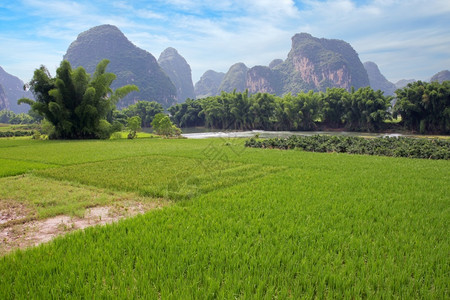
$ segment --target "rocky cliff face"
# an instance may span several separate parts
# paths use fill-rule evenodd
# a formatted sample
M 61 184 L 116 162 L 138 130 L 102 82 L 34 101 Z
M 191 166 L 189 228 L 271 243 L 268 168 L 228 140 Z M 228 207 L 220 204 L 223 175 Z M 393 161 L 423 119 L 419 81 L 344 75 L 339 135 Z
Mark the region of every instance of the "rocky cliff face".
M 430 81 L 430 82 L 437 81 L 440 83 L 444 82 L 442 81 L 446 81 L 450 80 L 450 71 L 448 70 L 443 70 L 443 71 L 436 73 L 438 74 L 433 75 Z
M 380 90 L 384 92 L 384 95 L 392 96 L 397 88 L 395 84 L 387 80 L 381 73 L 378 67 L 375 63 L 371 62 L 365 62 L 363 65 L 366 70 L 368 75 L 371 88 L 375 90 Z
M 4 92 L 2 85 L 0 85 L 0 110 L 9 110 L 9 103 L 5 93 Z
M 219 92 L 223 91 L 228 92 L 232 92 L 235 88 L 237 92 L 243 92 L 247 88 L 246 84 L 247 80 L 247 75 L 248 69 L 246 65 L 242 63 L 238 63 L 231 66 L 229 70 L 224 77 L 219 87 Z
M 292 37 L 292 47 L 286 60 L 275 68 L 284 74 L 284 83 L 283 92 L 295 94 L 303 90 L 325 91 L 326 88 L 337 87 L 348 89 L 355 87 L 356 89 L 369 85 L 369 81 L 367 73 L 356 52 L 348 43 L 338 40 L 318 39 L 306 33 L 297 34 Z
M 282 77 L 277 70 L 273 70 L 269 67 L 261 66 L 256 66 L 248 70 L 246 78 L 246 87 L 252 94 L 260 92 L 263 93 L 276 94 L 280 94 L 282 90 Z
M 106 71 L 116 74 L 117 78 L 111 86 L 114 89 L 129 84 L 136 84 L 140 90 L 139 92 L 132 92 L 118 103 L 118 108 L 123 108 L 140 100 L 151 101 L 156 101 L 160 103 L 166 108 L 176 103 L 176 98 L 177 92 L 175 86 L 161 68 L 152 54 L 133 45 L 117 27 L 110 25 L 102 25 L 90 29 L 80 34 L 74 42 L 70 45 L 63 59 L 70 61 L 73 68 L 80 66 L 84 67 L 88 73 L 93 73 L 97 64 L 103 59 L 111 60 Z
M 286 60 L 276 59 L 271 62 L 269 67 L 257 66 L 249 69 L 242 63 L 233 65 L 230 69 L 218 89 L 229 92 L 236 88 L 237 92 L 248 89 L 250 93 L 265 92 L 280 95 L 288 93 L 296 94 L 302 91 L 324 91 L 328 88 L 336 87 L 348 89 L 369 86 L 369 80 L 368 75 L 355 50 L 346 42 L 338 40 L 319 39 L 305 33 L 301 33 L 292 37 L 292 47 Z
M 283 63 L 283 60 L 281 59 L 275 59 L 269 64 L 269 68 L 272 69 L 273 69 Z
M 208 70 L 202 75 L 200 79 L 195 85 L 195 92 L 196 98 L 203 98 L 211 96 L 219 95 L 219 87 L 222 81 L 225 76 L 225 73 L 213 71 L 214 70 Z
M 176 49 L 169 47 L 162 52 L 158 60 L 159 64 L 164 71 L 169 77 L 176 88 L 177 92 L 177 102 L 182 103 L 188 98 L 195 99 L 194 87 L 192 80 L 191 69 L 189 65 L 184 58 L 180 55 Z
M 16 113 L 25 113 L 29 111 L 30 107 L 28 104 L 24 104 L 18 105 L 17 102 L 20 98 L 26 98 L 35 99 L 30 91 L 24 91 L 23 86 L 24 88 L 24 82 L 17 77 L 10 74 L 5 71 L 0 66 L 0 84 L 3 88 L 3 91 L 7 100 L 5 100 L 8 104 L 8 109 L 9 109 Z

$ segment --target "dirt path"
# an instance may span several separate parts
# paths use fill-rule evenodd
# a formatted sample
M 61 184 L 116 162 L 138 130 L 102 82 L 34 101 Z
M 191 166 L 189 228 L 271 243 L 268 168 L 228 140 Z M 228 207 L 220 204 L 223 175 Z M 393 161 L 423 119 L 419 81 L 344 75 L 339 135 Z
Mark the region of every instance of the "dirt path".
M 111 206 L 100 206 L 87 209 L 83 218 L 63 215 L 41 220 L 25 222 L 18 224 L 14 224 L 14 220 L 23 216 L 14 212 L 17 210 L 0 210 L 0 224 L 8 223 L 12 225 L 0 228 L 0 257 L 14 250 L 38 245 L 49 241 L 56 237 L 75 230 L 83 229 L 90 226 L 101 225 L 114 222 L 124 218 L 141 214 L 153 209 L 161 208 L 164 204 L 155 202 L 145 203 L 128 201 L 117 203 Z

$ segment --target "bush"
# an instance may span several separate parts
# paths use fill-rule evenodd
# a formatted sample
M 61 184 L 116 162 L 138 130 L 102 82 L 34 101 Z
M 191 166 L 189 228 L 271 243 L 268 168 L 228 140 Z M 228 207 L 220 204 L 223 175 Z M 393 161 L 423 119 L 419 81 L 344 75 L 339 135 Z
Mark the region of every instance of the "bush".
M 369 139 L 358 137 L 343 137 L 335 136 L 316 135 L 312 136 L 292 136 L 288 138 L 276 138 L 261 140 L 253 138 L 246 141 L 245 147 L 262 148 L 293 149 L 294 148 L 312 152 L 331 152 L 355 154 L 361 154 L 385 156 L 402 157 L 430 159 L 450 159 L 450 141 L 435 139 L 410 138 L 402 137 L 384 137 Z

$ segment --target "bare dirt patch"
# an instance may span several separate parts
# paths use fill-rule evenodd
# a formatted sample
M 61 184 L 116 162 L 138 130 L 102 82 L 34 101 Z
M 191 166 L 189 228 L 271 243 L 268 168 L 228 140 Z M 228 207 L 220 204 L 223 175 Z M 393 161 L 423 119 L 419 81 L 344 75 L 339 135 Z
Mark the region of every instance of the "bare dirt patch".
M 31 219 L 34 214 L 32 209 L 21 203 L 13 201 L 4 200 L 0 202 L 0 228 L 19 223 L 27 222 L 26 221 Z
M 153 209 L 160 208 L 164 205 L 163 202 L 141 202 L 127 201 L 125 202 L 118 202 L 109 206 L 99 206 L 86 209 L 84 217 L 73 217 L 65 215 L 58 216 L 42 220 L 31 221 L 18 224 L 17 220 L 22 220 L 26 217 L 20 207 L 12 207 L 0 210 L 0 222 L 4 222 L 3 227 L 0 227 L 0 257 L 14 250 L 38 245 L 49 241 L 56 237 L 72 231 L 77 230 L 96 225 L 102 225 L 114 222 L 124 218 L 141 214 Z

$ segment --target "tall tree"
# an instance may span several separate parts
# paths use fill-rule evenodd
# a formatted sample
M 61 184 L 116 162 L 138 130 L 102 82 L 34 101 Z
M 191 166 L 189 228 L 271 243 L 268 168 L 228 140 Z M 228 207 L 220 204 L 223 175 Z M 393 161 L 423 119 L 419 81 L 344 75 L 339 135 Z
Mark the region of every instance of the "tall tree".
M 445 134 L 450 133 L 450 81 L 445 81 L 441 83 L 435 82 L 428 83 L 420 81 L 408 84 L 405 88 L 396 90 L 397 100 L 394 109 L 394 116 L 400 115 L 404 126 L 408 129 L 418 131 L 422 133 L 430 132 L 441 133 Z
M 137 103 L 133 104 L 122 110 L 123 113 L 128 117 L 138 116 L 142 119 L 141 127 L 150 127 L 154 117 L 156 114 L 164 112 L 164 107 L 159 103 L 154 101 L 148 102 L 150 101 L 138 101 Z
M 346 89 L 342 88 L 327 88 L 326 92 L 322 94 L 321 100 L 320 101 L 322 122 L 328 126 L 335 128 L 340 128 L 343 124 L 343 116 L 345 112 L 345 104 L 349 101 L 350 93 Z
M 98 64 L 95 72 L 92 77 L 82 67 L 72 70 L 70 62 L 63 60 L 58 68 L 56 77 L 51 77 L 47 69 L 43 66 L 35 70 L 33 78 L 29 85 L 37 101 L 25 98 L 19 99 L 18 103 L 27 103 L 38 113 L 54 125 L 54 131 L 49 137 L 56 139 L 75 139 L 108 138 L 112 132 L 113 127 L 107 120 L 107 116 L 112 116 L 112 111 L 118 101 L 132 91 L 139 91 L 135 85 L 127 85 L 117 89 L 113 92 L 110 86 L 116 78 L 116 74 L 105 72 L 109 61 L 104 59 Z
M 374 91 L 371 87 L 365 87 L 357 90 L 352 89 L 350 99 L 346 99 L 344 106 L 345 108 L 345 113 L 343 117 L 346 127 L 352 130 L 371 131 L 378 130 L 385 120 L 391 118 L 389 111 L 391 97 L 385 97 L 381 90 Z

